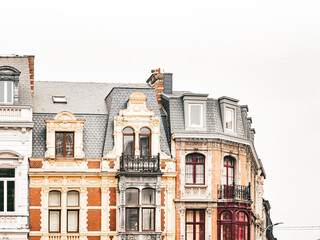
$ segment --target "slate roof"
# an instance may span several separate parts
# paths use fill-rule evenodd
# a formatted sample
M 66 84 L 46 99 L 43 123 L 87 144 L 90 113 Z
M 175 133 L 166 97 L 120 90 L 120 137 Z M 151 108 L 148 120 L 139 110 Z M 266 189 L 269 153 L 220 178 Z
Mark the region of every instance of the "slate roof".
M 163 109 L 167 112 L 170 124 L 170 128 L 171 134 L 176 133 L 202 133 L 207 134 L 220 133 L 218 134 L 224 133 L 223 128 L 221 113 L 218 99 L 207 98 L 206 103 L 207 103 L 206 118 L 206 131 L 186 130 L 185 122 L 184 109 L 183 94 L 188 92 L 188 95 L 197 95 L 199 94 L 183 91 L 175 91 L 171 94 L 162 94 Z M 237 107 L 237 114 L 236 116 L 237 126 L 235 135 L 238 137 L 245 138 L 246 137 L 241 115 L 241 107 L 239 104 Z
M 0 56 L 0 66 L 10 66 L 15 68 L 21 73 L 19 77 L 19 105 L 24 106 L 31 106 L 32 104 L 31 90 L 30 81 L 29 64 L 28 60 L 28 56 L 10 57 L 4 57 Z
M 78 120 L 85 120 L 84 127 L 84 147 L 85 157 L 90 158 L 99 158 L 103 156 L 113 149 L 113 125 L 114 117 L 119 114 L 120 109 L 127 109 L 127 103 L 132 92 L 137 91 L 143 92 L 147 98 L 146 102 L 149 109 L 154 111 L 155 115 L 160 117 L 160 113 L 154 89 L 147 84 L 128 84 L 75 82 L 35 82 L 34 105 L 34 111 L 33 118 L 34 122 L 33 137 L 33 157 L 44 157 L 45 152 L 46 132 L 45 119 L 53 119 L 56 114 L 62 111 L 68 111 L 74 114 Z M 164 127 L 161 120 L 161 150 L 170 155 L 170 151 Z M 65 96 L 68 103 L 53 103 L 52 96 Z

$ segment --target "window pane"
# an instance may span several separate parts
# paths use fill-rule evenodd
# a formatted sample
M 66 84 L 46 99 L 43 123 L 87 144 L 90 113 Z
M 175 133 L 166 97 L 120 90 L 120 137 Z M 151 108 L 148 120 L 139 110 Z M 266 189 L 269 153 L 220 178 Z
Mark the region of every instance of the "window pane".
M 137 231 L 138 229 L 138 209 L 133 209 L 127 208 L 126 211 L 126 229 L 128 230 L 132 230 Z
M 66 156 L 73 156 L 73 133 L 65 133 L 66 135 Z
M 123 132 L 124 133 L 134 133 L 134 130 L 132 128 L 128 127 L 124 129 Z
M 152 189 L 143 189 L 142 192 L 142 204 L 154 204 L 154 190 Z
M 0 102 L 4 102 L 4 81 L 0 81 Z
M 193 234 L 194 236 L 193 230 L 194 226 L 191 224 L 187 224 L 186 234 L 187 236 L 187 240 L 193 240 Z
M 221 215 L 221 220 L 231 220 L 231 216 L 230 212 L 223 212 Z
M 231 225 L 221 225 L 221 240 L 231 240 Z
M 138 204 L 138 189 L 127 189 L 126 192 L 126 204 Z
M 58 210 L 52 211 L 54 210 L 50 210 L 49 213 L 49 231 L 52 232 L 59 232 L 60 230 L 60 211 Z
M 187 155 L 186 158 L 186 162 L 191 163 L 193 162 L 193 155 Z
M 143 230 L 154 230 L 154 209 L 143 209 Z
M 196 162 L 204 162 L 204 157 L 200 155 L 197 155 L 195 156 Z
M 11 82 L 7 82 L 7 102 L 10 102 L 8 103 L 12 102 L 12 96 L 13 90 L 12 92 L 13 82 L 9 81 Z
M 8 181 L 7 184 L 7 211 L 14 211 L 15 207 L 14 209 L 15 203 L 15 182 L 13 181 Z
M 124 155 L 133 155 L 134 151 L 134 147 L 133 144 L 134 140 L 134 136 L 130 135 L 124 135 L 123 139 L 124 143 Z
M 193 165 L 186 165 L 186 183 L 188 184 L 193 183 Z
M 60 192 L 58 191 L 50 191 L 49 194 L 49 206 L 60 206 Z
M 233 124 L 234 118 L 234 110 L 229 108 L 226 108 L 226 119 L 225 123 L 226 125 L 226 129 L 233 130 L 234 128 Z
M 190 107 L 190 125 L 199 126 L 203 123 L 201 123 L 202 112 L 201 109 L 202 111 L 202 105 L 198 104 L 191 104 L 189 105 Z
M 15 169 L 10 169 L 0 168 L 0 177 L 7 177 L 5 178 L 11 177 L 15 177 Z
M 140 133 L 146 134 L 150 134 L 151 132 L 149 128 L 143 127 L 145 128 L 142 128 L 140 129 Z
M 2 181 L 0 181 L 0 211 L 4 211 L 4 182 Z
M 63 156 L 63 133 L 56 133 L 56 156 Z
M 150 136 L 148 136 L 140 135 L 140 152 L 141 156 L 150 156 Z
M 76 191 L 69 191 L 68 194 L 68 206 L 79 206 L 79 193 Z
M 204 165 L 196 165 L 196 183 L 199 184 L 204 183 Z
M 78 210 L 68 210 L 68 230 L 66 231 L 71 232 L 78 232 L 78 212 L 79 214 Z
M 187 222 L 193 222 L 194 221 L 193 217 L 194 215 L 194 211 L 190 210 L 187 210 Z

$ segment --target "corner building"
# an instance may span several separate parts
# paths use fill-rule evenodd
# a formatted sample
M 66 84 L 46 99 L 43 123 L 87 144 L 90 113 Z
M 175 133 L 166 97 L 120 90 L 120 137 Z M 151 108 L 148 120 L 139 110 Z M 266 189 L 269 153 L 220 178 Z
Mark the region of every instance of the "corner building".
M 27 240 L 29 231 L 28 194 L 28 159 L 31 155 L 32 145 L 32 130 L 33 126 L 32 117 L 32 101 L 34 62 L 34 56 L 0 56 L 0 239 L 13 240 Z

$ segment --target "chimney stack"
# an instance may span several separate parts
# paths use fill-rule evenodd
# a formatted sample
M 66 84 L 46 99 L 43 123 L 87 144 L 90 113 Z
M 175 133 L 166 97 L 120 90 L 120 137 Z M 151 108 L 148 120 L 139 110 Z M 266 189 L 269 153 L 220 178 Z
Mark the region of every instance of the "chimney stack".
M 157 99 L 159 107 L 161 107 L 161 93 L 170 94 L 172 94 L 172 73 L 161 73 L 161 72 L 160 68 L 152 70 L 151 71 L 152 75 L 148 78 L 147 82 L 149 85 L 155 89 Z
M 34 56 L 29 55 L 28 58 L 29 67 L 30 83 L 32 95 L 34 92 Z

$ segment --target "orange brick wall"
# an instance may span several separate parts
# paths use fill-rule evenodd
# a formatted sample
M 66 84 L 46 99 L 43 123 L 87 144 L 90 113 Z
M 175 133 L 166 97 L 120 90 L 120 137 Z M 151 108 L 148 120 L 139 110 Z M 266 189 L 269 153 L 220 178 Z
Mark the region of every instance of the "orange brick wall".
M 101 231 L 101 210 L 99 209 L 88 209 L 87 223 L 87 227 L 88 231 Z
M 108 205 L 112 206 L 116 206 L 116 188 L 114 187 L 110 187 L 109 190 L 110 204 Z
M 163 209 L 161 209 L 161 231 L 164 231 L 165 227 L 165 210 Z
M 40 209 L 30 209 L 30 231 L 40 231 L 41 229 L 40 223 L 41 221 L 41 213 Z
M 100 240 L 100 236 L 88 236 L 87 239 L 90 240 Z
M 100 161 L 88 161 L 88 169 L 100 169 Z
M 161 206 L 165 206 L 165 188 L 162 188 L 161 191 Z
M 217 210 L 218 209 L 214 208 L 212 214 L 212 239 L 218 239 L 217 232 Z
M 32 240 L 40 240 L 41 238 L 41 236 L 30 236 L 29 239 Z
M 101 189 L 99 188 L 87 188 L 88 194 L 87 193 L 88 197 L 88 205 L 86 206 L 101 206 Z
M 176 179 L 176 198 L 181 198 L 181 192 L 180 188 L 181 180 L 180 176 L 181 172 L 180 166 L 181 160 L 180 154 L 180 150 L 176 150 L 176 170 L 178 173 Z
M 41 188 L 30 188 L 30 206 L 41 206 Z
M 30 165 L 29 163 L 30 167 L 31 168 L 42 168 L 43 164 L 42 161 L 30 161 Z
M 180 217 L 178 209 L 176 209 L 176 238 L 174 239 L 179 240 L 180 238 Z
M 110 209 L 109 222 L 110 226 L 109 227 L 110 231 L 116 231 L 116 209 Z

